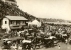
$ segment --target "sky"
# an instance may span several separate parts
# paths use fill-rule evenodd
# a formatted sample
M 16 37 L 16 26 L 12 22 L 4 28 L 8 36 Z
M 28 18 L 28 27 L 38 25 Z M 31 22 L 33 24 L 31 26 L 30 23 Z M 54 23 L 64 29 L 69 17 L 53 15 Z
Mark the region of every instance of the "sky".
M 53 18 L 60 19 L 71 20 L 71 0 L 15 0 L 17 1 L 17 5 L 18 5 L 20 9 L 36 17 L 41 18 Z

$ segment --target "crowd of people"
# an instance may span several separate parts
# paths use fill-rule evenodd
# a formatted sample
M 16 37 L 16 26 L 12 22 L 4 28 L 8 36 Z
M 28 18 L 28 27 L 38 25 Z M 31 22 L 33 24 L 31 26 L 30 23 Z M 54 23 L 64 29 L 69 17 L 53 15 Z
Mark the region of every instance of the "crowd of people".
M 64 42 L 66 44 L 70 44 L 71 43 L 70 39 L 71 41 L 70 37 L 71 39 L 71 27 L 70 26 L 66 26 L 60 25 L 61 26 L 57 25 L 58 26 L 54 25 L 46 25 L 48 26 L 44 27 L 44 29 L 39 28 L 35 27 L 31 29 L 26 29 L 19 31 L 12 31 L 7 35 L 9 36 L 4 38 L 9 38 L 7 39 L 12 38 L 15 37 L 13 38 L 19 37 L 21 37 L 14 40 L 12 40 L 12 42 L 13 44 L 8 44 L 11 45 L 12 47 L 14 43 L 14 45 L 15 46 L 18 46 L 16 47 L 13 47 L 17 49 L 18 48 L 24 49 L 28 48 L 29 49 L 33 48 L 33 49 L 37 47 L 40 48 L 40 46 L 42 46 L 47 47 L 45 46 L 50 47 L 56 45 L 57 45 L 58 42 Z M 6 41 L 5 41 L 6 43 L 8 42 Z M 7 45 L 7 44 L 3 43 L 6 45 Z M 10 39 L 10 40 L 11 40 L 12 39 Z M 49 44 L 50 44 L 50 45 L 49 46 Z M 9 48 L 10 48 L 10 47 L 9 46 Z

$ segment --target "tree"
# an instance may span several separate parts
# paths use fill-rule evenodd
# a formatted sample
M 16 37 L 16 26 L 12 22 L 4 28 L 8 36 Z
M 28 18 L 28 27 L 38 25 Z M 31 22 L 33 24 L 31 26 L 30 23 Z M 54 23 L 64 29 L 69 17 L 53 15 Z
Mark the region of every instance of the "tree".
M 16 2 L 16 0 L 7 0 L 9 1 Z
M 23 11 L 18 8 L 17 4 L 11 3 L 10 5 L 8 2 L 4 2 L 1 0 L 0 1 L 0 18 L 2 18 L 6 16 L 6 15 L 15 16 L 22 16 L 26 18 L 31 21 L 36 18 L 35 16 L 31 15 L 26 12 Z M 15 2 L 15 0 L 5 0 L 7 1 L 11 1 Z

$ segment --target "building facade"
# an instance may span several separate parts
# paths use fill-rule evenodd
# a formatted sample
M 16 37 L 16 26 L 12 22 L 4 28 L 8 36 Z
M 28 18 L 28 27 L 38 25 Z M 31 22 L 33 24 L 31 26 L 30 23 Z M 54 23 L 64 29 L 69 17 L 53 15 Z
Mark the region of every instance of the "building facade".
M 8 31 L 12 29 L 18 29 L 26 25 L 27 25 L 28 19 L 25 18 L 21 16 L 6 16 L 6 17 L 2 19 L 2 27 L 1 25 L 2 29 L 7 29 Z

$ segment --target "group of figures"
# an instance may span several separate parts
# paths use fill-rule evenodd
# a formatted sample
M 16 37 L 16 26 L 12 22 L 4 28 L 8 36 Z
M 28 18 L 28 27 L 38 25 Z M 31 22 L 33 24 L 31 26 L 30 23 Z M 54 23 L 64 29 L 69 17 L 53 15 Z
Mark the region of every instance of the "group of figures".
M 45 47 L 51 47 L 55 46 L 60 42 L 62 42 L 66 44 L 71 44 L 71 41 L 70 36 L 71 36 L 70 32 L 67 32 L 67 30 L 63 28 L 64 29 L 60 28 L 57 30 L 57 29 L 46 31 L 48 32 L 43 32 L 42 30 L 35 28 L 33 29 L 28 29 L 21 31 L 16 32 L 18 31 L 14 32 L 16 33 L 13 32 L 8 35 L 9 36 L 11 36 L 11 38 L 7 37 L 3 40 L 3 43 L 2 48 L 4 49 L 8 49 L 15 48 L 16 50 L 20 49 L 18 50 L 24 50 L 28 49 L 29 50 L 33 49 L 34 50 L 38 48 Z M 4 46 L 4 47 L 3 48 L 3 46 Z

